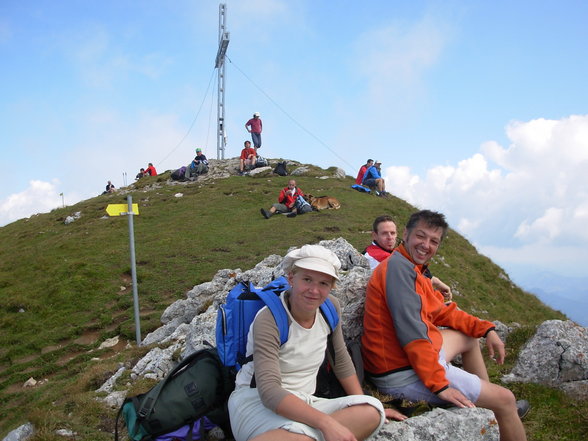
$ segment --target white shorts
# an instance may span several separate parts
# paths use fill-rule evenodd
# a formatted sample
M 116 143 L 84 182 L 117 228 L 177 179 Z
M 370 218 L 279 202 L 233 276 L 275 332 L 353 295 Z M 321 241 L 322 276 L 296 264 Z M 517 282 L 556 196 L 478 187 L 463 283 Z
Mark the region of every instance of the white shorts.
M 432 404 L 443 406 L 451 403 L 449 403 L 430 391 L 420 380 L 409 384 L 396 387 L 385 385 L 386 381 L 386 377 L 378 377 L 375 382 L 377 387 L 380 392 L 397 398 L 405 399 L 409 401 L 425 401 Z M 449 386 L 458 390 L 472 402 L 476 403 L 479 397 L 481 390 L 481 381 L 479 377 L 473 374 L 467 372 L 449 363 L 445 359 L 445 355 L 443 350 L 440 351 L 439 362 L 444 368 L 446 372 L 446 377 L 450 383 Z
M 231 394 L 228 404 L 231 427 L 236 441 L 246 441 L 270 430 L 283 429 L 293 433 L 303 434 L 318 441 L 325 441 L 321 431 L 305 424 L 294 421 L 279 415 L 263 405 L 256 388 L 240 387 Z M 379 427 L 373 432 L 375 433 L 381 428 L 385 421 L 384 409 L 380 401 L 374 397 L 365 395 L 354 395 L 331 399 L 321 398 L 297 392 L 296 395 L 314 408 L 328 414 L 350 406 L 362 404 L 370 404 L 379 411 L 381 417 Z

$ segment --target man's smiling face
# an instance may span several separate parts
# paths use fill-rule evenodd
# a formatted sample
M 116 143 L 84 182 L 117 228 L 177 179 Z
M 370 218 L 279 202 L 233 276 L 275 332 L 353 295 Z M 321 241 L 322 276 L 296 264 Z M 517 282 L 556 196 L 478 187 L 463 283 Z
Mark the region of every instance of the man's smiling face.
M 403 238 L 404 240 L 404 245 L 409 255 L 414 262 L 420 265 L 427 263 L 436 253 L 438 248 L 441 243 L 443 235 L 443 230 L 441 227 L 433 226 L 428 226 L 424 221 L 419 221 L 414 228 L 409 231 L 405 230 Z

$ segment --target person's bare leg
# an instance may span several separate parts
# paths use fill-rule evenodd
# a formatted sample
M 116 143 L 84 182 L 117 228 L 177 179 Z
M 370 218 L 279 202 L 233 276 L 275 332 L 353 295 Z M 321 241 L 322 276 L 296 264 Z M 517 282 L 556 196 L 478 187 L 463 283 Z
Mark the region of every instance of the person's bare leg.
M 380 413 L 376 408 L 368 404 L 360 404 L 344 408 L 331 414 L 332 417 L 351 431 L 359 441 L 363 440 L 370 436 L 373 431 L 377 428 L 380 422 Z
M 313 441 L 313 438 L 300 434 L 288 432 L 287 430 L 281 429 L 275 429 L 262 434 L 258 436 L 251 439 L 250 441 L 274 441 L 278 440 L 293 441 Z
M 377 409 L 368 404 L 361 404 L 347 407 L 339 410 L 330 415 L 341 424 L 349 429 L 359 441 L 365 440 L 378 426 L 380 421 L 380 414 Z M 313 439 L 305 435 L 297 434 L 289 432 L 283 429 L 274 429 L 251 439 L 251 441 L 273 441 L 277 440 L 296 441 L 302 441 L 311 440 Z
M 483 380 L 489 382 L 489 378 L 486 366 L 482 354 L 478 339 L 466 335 L 458 331 L 451 329 L 442 329 L 441 332 L 443 336 L 443 348 L 448 361 L 452 360 L 457 355 L 461 353 L 464 370 L 477 376 Z
M 475 404 L 477 406 L 489 409 L 493 411 L 499 426 L 500 436 L 500 441 L 526 441 L 526 436 L 524 427 L 518 415 L 515 396 L 511 391 L 505 388 L 482 380 L 480 396 Z

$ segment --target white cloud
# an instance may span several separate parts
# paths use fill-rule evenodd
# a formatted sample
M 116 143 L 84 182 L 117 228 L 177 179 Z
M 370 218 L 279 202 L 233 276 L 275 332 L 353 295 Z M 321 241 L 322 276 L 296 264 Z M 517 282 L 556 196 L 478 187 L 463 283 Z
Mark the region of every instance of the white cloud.
M 588 115 L 575 115 L 557 120 L 538 119 L 525 122 L 512 122 L 505 129 L 511 144 L 506 149 L 492 140 L 481 145 L 481 151 L 453 166 L 437 166 L 430 169 L 424 179 L 414 175 L 405 167 L 391 167 L 385 170 L 386 185 L 389 190 L 419 207 L 435 209 L 445 213 L 453 226 L 495 257 L 517 261 L 529 258 L 546 266 L 553 260 L 546 257 L 546 252 L 561 257 L 566 264 L 570 263 L 565 256 L 588 256 L 588 229 L 585 224 L 588 219 L 588 181 L 585 177 L 588 166 Z M 534 256 L 538 243 L 544 251 Z
M 49 211 L 62 205 L 62 199 L 58 191 L 59 182 L 57 179 L 50 182 L 46 182 L 38 180 L 33 180 L 29 182 L 29 187 L 24 191 L 10 195 L 5 199 L 0 202 L 0 226 L 5 225 L 19 219 L 35 214 Z
M 561 232 L 563 221 L 564 210 L 560 208 L 554 208 L 552 207 L 547 209 L 542 217 L 536 219 L 530 224 L 526 219 L 521 223 L 514 236 L 525 239 L 531 238 L 540 242 L 548 241 L 548 242 L 558 237 Z

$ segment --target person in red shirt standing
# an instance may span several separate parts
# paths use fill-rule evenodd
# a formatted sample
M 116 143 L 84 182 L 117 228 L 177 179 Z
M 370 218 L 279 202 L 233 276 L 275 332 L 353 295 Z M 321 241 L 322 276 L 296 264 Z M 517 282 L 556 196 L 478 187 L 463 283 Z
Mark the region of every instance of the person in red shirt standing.
M 157 172 L 155 168 L 152 163 L 149 163 L 147 168 L 145 171 L 145 175 L 154 176 L 158 175 L 157 174 Z
M 251 133 L 252 139 L 253 144 L 256 151 L 261 147 L 262 120 L 260 118 L 260 112 L 255 112 L 252 118 L 246 122 L 245 127 L 248 132 Z

